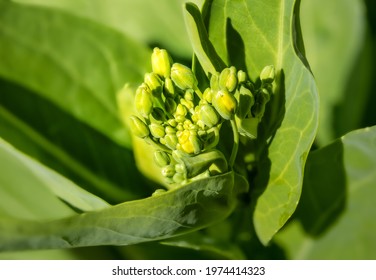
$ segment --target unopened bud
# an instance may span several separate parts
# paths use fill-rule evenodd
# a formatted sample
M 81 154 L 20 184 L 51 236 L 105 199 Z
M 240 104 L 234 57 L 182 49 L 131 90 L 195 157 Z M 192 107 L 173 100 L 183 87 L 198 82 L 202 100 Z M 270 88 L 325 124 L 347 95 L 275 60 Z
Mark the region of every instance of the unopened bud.
M 219 90 L 219 75 L 221 75 L 217 72 L 218 73 L 215 73 L 211 76 L 210 81 L 210 88 L 215 91 Z
M 154 123 L 153 123 L 149 126 L 151 134 L 156 138 L 161 138 L 165 136 L 165 129 L 162 125 Z
M 175 173 L 175 169 L 174 166 L 170 165 L 166 165 L 168 166 L 163 167 L 161 170 L 162 175 L 165 177 L 171 178 L 173 177 Z
M 165 103 L 164 103 L 166 111 L 171 114 L 172 114 L 176 111 L 177 105 L 173 98 L 168 97 L 167 99 L 166 97 Z
M 144 81 L 148 86 L 151 92 L 155 97 L 159 97 L 161 95 L 162 91 L 162 82 L 156 73 L 146 73 L 144 77 Z
M 152 112 L 153 108 L 153 97 L 148 87 L 145 83 L 142 83 L 138 88 L 136 92 L 135 99 L 135 107 L 138 113 L 142 116 L 146 118 L 147 118 L 150 113 Z
M 181 89 L 183 90 L 190 89 L 195 89 L 197 86 L 197 81 L 191 69 L 183 65 L 178 63 L 174 63 L 171 68 L 171 78 L 176 85 L 177 86 Z
M 131 130 L 134 135 L 140 138 L 143 138 L 148 137 L 150 132 L 147 126 L 142 120 L 135 116 L 131 116 L 130 119 L 129 125 Z
M 230 93 L 226 90 L 221 90 L 217 92 L 213 98 L 213 102 L 212 103 L 214 107 L 217 111 L 224 119 L 228 120 L 232 118 L 232 117 L 235 113 L 237 109 L 237 102 L 233 94 Z
M 200 153 L 201 149 L 201 143 L 197 136 L 198 135 L 193 134 L 189 131 L 188 130 L 184 130 L 180 135 L 178 139 L 179 143 L 179 149 L 184 152 L 188 154 L 196 154 Z
M 212 103 L 213 90 L 211 88 L 207 88 L 204 92 L 203 94 L 203 98 L 206 102 L 211 103 Z
M 230 92 L 232 92 L 236 89 L 237 85 L 237 77 L 236 68 L 232 66 L 233 67 L 227 68 L 225 68 L 221 73 L 219 77 L 219 86 L 222 90 L 226 89 Z
M 246 72 L 245 72 L 241 70 L 239 70 L 237 74 L 238 81 L 239 83 L 243 83 L 246 82 L 247 78 L 247 76 Z
M 272 83 L 274 81 L 275 77 L 275 70 L 273 65 L 269 65 L 269 66 L 264 67 L 262 71 L 261 70 L 260 78 L 263 83 Z
M 165 121 L 166 121 L 166 115 L 162 108 L 156 107 L 154 107 L 152 113 L 151 112 L 151 117 L 152 121 L 157 123 L 161 123 Z
M 173 82 L 170 78 L 166 78 L 164 82 L 164 88 L 163 93 L 164 91 L 164 95 L 167 99 L 167 97 L 174 97 L 175 95 L 175 88 Z
M 203 105 L 202 105 L 199 112 L 200 120 L 203 121 L 204 124 L 210 128 L 218 124 L 220 120 L 220 119 L 216 111 L 211 105 L 207 104 Z
M 154 160 L 157 164 L 159 167 L 163 167 L 169 165 L 171 161 L 170 156 L 166 152 L 158 150 L 154 154 Z
M 174 134 L 166 134 L 164 138 L 165 144 L 169 149 L 174 150 L 176 149 L 176 145 L 178 144 L 178 139 L 176 135 Z
M 250 89 L 247 88 L 243 85 L 241 85 L 239 90 L 236 94 L 236 97 L 238 101 L 238 108 L 236 114 L 240 119 L 244 119 L 250 113 L 251 109 L 251 108 L 254 104 L 255 100 L 253 95 Z
M 165 49 L 154 48 L 153 51 L 151 58 L 152 68 L 153 72 L 161 77 L 163 77 L 168 78 L 170 75 L 171 61 L 170 57 L 168 53 Z

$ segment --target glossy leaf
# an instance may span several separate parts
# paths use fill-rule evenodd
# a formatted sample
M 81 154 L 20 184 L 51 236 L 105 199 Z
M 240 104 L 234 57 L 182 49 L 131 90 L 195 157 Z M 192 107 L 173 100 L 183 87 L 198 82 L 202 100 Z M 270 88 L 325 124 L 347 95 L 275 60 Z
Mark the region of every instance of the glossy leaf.
M 70 16 L 61 12 L 39 7 L 35 7 L 2 1 L 0 12 L 0 56 L 2 62 L 0 66 L 0 116 L 0 132 L 3 138 L 21 150 L 68 177 L 87 189 L 115 203 L 145 195 L 144 183 L 134 164 L 133 156 L 130 150 L 131 140 L 118 115 L 116 100 L 116 92 L 127 82 L 136 84 L 142 79 L 150 60 L 150 53 L 142 46 L 114 31 L 89 21 Z
M 259 128 L 257 144 L 258 173 L 254 183 L 256 187 L 252 196 L 255 204 L 254 217 L 254 223 L 256 231 L 261 241 L 266 244 L 285 223 L 293 213 L 299 200 L 303 178 L 303 171 L 306 158 L 316 133 L 318 114 L 318 102 L 316 85 L 303 57 L 299 25 L 298 2 L 290 0 L 265 2 L 248 0 L 235 1 L 213 0 L 210 6 L 210 15 L 208 27 L 209 36 L 221 58 L 229 65 L 233 65 L 240 69 L 247 71 L 252 80 L 256 81 L 259 74 L 266 65 L 274 65 L 277 74 L 276 79 L 276 90 L 267 108 L 266 114 Z
M 314 152 L 308 157 L 301 202 L 294 221 L 290 224 L 277 236 L 276 240 L 286 251 L 289 258 L 298 259 L 376 259 L 376 243 L 375 235 L 376 229 L 376 222 L 374 215 L 376 191 L 375 187 L 376 177 L 376 126 L 349 133 L 331 144 Z
M 355 128 L 362 118 L 367 97 L 367 91 L 362 86 L 352 87 L 354 82 L 359 74 L 366 77 L 368 75 L 360 70 L 356 62 L 364 45 L 365 40 L 366 22 L 364 4 L 362 0 L 336 0 L 332 1 L 318 0 L 304 0 L 301 5 L 301 24 L 307 58 L 316 80 L 320 95 L 320 124 L 317 136 L 318 145 L 324 145 L 341 135 L 336 135 L 339 129 L 348 131 Z M 337 115 L 342 106 L 348 106 L 351 111 L 351 118 L 347 118 L 349 110 L 342 116 L 342 120 L 338 119 Z M 366 84 L 367 80 L 362 79 L 362 84 Z
M 68 218 L 45 223 L 1 218 L 0 223 L 0 251 L 28 249 L 61 248 L 101 245 L 126 245 L 162 239 L 193 231 L 223 219 L 230 214 L 235 205 L 234 173 L 228 173 L 205 179 L 195 181 L 185 186 L 144 199 L 124 203 L 98 211 L 88 212 Z
M 11 146 L 0 138 L 0 168 L 1 172 L 0 181 L 0 215 L 35 220 L 47 220 L 56 219 L 73 215 L 76 213 L 73 209 L 84 211 L 90 211 L 105 208 L 109 206 L 105 201 L 81 189 L 70 181 L 16 150 Z

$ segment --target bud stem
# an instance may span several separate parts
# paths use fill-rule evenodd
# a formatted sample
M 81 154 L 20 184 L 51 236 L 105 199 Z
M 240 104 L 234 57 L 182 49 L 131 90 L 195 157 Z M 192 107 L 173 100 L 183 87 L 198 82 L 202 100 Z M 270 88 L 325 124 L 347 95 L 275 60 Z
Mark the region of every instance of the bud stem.
M 237 125 L 234 116 L 232 116 L 230 121 L 233 132 L 234 142 L 232 149 L 231 155 L 229 161 L 229 167 L 232 169 L 233 166 L 237 155 L 239 144 L 239 135 Z

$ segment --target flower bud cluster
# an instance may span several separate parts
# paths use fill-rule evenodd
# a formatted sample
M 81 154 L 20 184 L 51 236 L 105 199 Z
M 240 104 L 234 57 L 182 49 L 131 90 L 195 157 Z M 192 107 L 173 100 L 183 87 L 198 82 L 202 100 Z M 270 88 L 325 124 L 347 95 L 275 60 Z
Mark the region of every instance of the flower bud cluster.
M 219 141 L 219 130 L 224 121 L 240 118 L 258 117 L 263 114 L 264 107 L 269 97 L 271 85 L 274 79 L 274 68 L 270 67 L 263 70 L 260 77 L 263 85 L 255 92 L 254 85 L 247 77 L 246 73 L 233 67 L 223 69 L 221 73 L 214 73 L 210 79 L 210 86 L 202 94 L 198 86 L 197 80 L 191 69 L 179 63 L 174 63 L 166 50 L 155 48 L 151 56 L 152 72 L 144 75 L 144 82 L 137 88 L 135 96 L 135 109 L 139 116 L 132 116 L 130 120 L 131 128 L 136 136 L 140 137 L 157 146 L 154 157 L 155 161 L 161 168 L 162 175 L 170 182 L 181 183 L 197 173 L 187 171 L 193 168 L 186 164 L 199 165 L 202 160 L 209 158 L 213 161 L 226 161 L 221 152 L 212 153 Z M 211 165 L 206 163 L 205 168 L 210 171 Z M 191 161 L 185 161 L 181 158 L 191 158 Z M 203 171 L 198 167 L 194 169 Z

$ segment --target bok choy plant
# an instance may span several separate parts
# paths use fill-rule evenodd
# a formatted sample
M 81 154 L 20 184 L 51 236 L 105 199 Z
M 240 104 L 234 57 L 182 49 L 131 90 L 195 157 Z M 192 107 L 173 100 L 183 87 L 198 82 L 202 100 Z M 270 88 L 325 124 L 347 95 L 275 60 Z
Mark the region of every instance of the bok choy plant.
M 174 1 L 92 1 L 0 0 L 0 258 L 80 259 L 84 258 L 163 259 L 372 259 L 376 257 L 376 221 L 373 216 L 376 180 L 376 115 L 371 105 L 375 102 L 372 59 L 375 39 L 370 5 L 360 0 L 317 0 L 228 1 L 220 0 Z

